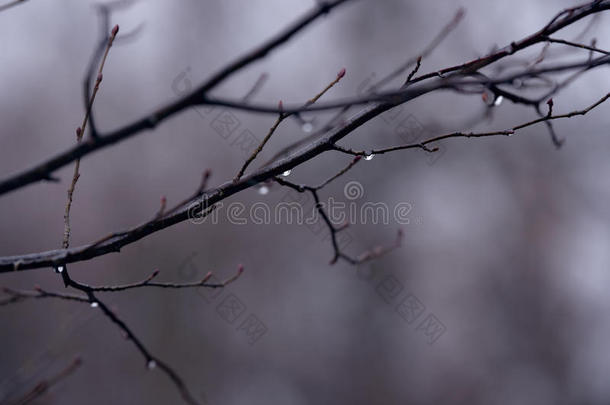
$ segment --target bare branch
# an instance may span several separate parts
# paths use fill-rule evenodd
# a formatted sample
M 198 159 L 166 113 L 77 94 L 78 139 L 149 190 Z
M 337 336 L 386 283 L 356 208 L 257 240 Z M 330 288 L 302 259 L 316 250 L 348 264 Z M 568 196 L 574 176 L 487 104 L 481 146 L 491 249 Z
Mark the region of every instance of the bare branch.
M 209 102 L 206 98 L 209 91 L 237 71 L 268 54 L 273 49 L 285 42 L 310 23 L 333 8 L 348 0 L 336 0 L 323 3 L 305 15 L 288 29 L 219 71 L 193 92 L 155 112 L 107 135 L 96 138 L 95 142 L 82 143 L 32 168 L 7 178 L 0 183 L 0 195 L 34 182 L 49 178 L 52 172 L 81 157 L 130 137 L 144 130 L 153 128 L 163 120 L 190 106 Z M 449 73 L 458 72 L 462 74 L 474 72 L 499 60 L 538 43 L 543 42 L 551 35 L 563 28 L 590 15 L 610 8 L 610 0 L 597 0 L 559 14 L 541 30 L 534 34 L 515 42 L 485 57 L 417 77 L 412 79 L 411 84 L 437 77 L 443 77 Z M 419 93 L 399 98 L 394 104 L 398 104 L 430 91 L 432 89 L 420 89 Z M 566 69 L 571 67 L 567 64 Z M 604 63 L 608 61 L 597 61 Z
M 34 387 L 22 397 L 17 400 L 8 401 L 8 404 L 15 405 L 25 405 L 31 403 L 46 393 L 51 388 L 61 381 L 67 378 L 79 368 L 82 364 L 82 359 L 78 356 L 66 367 L 58 373 L 52 376 L 47 380 L 42 380 Z
M 119 27 L 117 24 L 112 30 L 108 39 L 106 42 L 105 50 L 98 71 L 97 76 L 91 97 L 87 94 L 88 103 L 86 108 L 86 112 L 81 125 L 76 131 L 77 143 L 80 143 L 87 129 L 87 126 L 93 105 L 100 85 L 103 79 L 103 69 L 109 52 L 115 38 L 119 31 Z M 64 232 L 62 246 L 65 249 L 69 247 L 70 235 L 70 212 L 73 199 L 73 195 L 77 182 L 80 177 L 79 168 L 80 170 L 80 158 L 77 158 L 75 164 L 72 181 L 67 192 L 67 202 L 65 207 L 64 220 Z M 85 88 L 88 93 L 88 85 Z M 95 134 L 92 127 L 92 135 Z

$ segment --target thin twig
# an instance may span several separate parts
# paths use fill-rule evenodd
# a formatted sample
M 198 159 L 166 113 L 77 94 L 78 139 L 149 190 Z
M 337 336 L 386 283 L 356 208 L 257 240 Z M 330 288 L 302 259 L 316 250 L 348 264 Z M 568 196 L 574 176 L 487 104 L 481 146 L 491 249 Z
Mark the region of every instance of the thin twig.
M 77 128 L 76 132 L 77 140 L 77 144 L 80 144 L 85 133 L 86 132 L 91 110 L 101 83 L 103 79 L 103 69 L 109 52 L 115 38 L 119 31 L 119 27 L 117 24 L 112 30 L 108 39 L 105 50 L 98 71 L 96 80 L 81 126 Z M 62 246 L 65 250 L 69 247 L 71 228 L 70 227 L 70 212 L 73 200 L 73 195 L 77 182 L 80 177 L 80 157 L 75 162 L 74 170 L 72 180 L 69 188 L 67 192 L 67 201 L 64 214 L 64 230 Z
M 216 289 L 214 288 L 221 288 L 225 287 L 239 278 L 245 269 L 240 265 L 236 274 L 228 279 L 220 283 L 207 283 L 213 275 L 213 273 L 209 271 L 202 280 L 190 283 L 167 283 L 151 282 L 159 273 L 158 271 L 153 272 L 150 276 L 143 281 L 131 284 L 115 286 L 111 286 L 91 287 L 91 291 L 102 292 L 116 292 L 139 288 L 148 287 L 171 289 L 198 288 L 201 287 Z
M 548 37 L 547 36 L 546 41 L 553 43 L 557 43 L 566 45 L 591 51 L 591 52 L 595 52 L 607 55 L 610 55 L 610 52 L 597 48 L 594 46 L 589 46 L 579 43 L 577 43 L 560 39 L 557 39 Z
M 403 236 L 402 230 L 399 229 L 395 243 L 386 247 L 378 247 L 366 252 L 355 258 L 343 252 L 339 245 L 338 238 L 338 234 L 349 226 L 348 222 L 340 226 L 336 226 L 329 217 L 324 208 L 319 196 L 319 190 L 335 179 L 339 177 L 349 170 L 360 160 L 357 156 L 348 166 L 317 187 L 295 184 L 279 177 L 273 179 L 279 184 L 290 188 L 300 193 L 306 192 L 310 192 L 314 199 L 315 203 L 315 208 L 330 232 L 331 244 L 333 248 L 333 257 L 329 264 L 334 264 L 341 259 L 352 265 L 358 265 L 386 254 L 399 247 L 401 243 Z
M 78 369 L 82 364 L 82 360 L 80 357 L 76 357 L 70 364 L 58 373 L 50 377 L 49 379 L 41 381 L 22 397 L 17 400 L 8 401 L 8 404 L 13 405 L 25 405 L 31 403 L 43 395 L 51 388 L 61 381 L 68 377 Z
M 47 291 L 39 287 L 35 287 L 34 291 L 22 291 L 4 287 L 2 289 L 3 293 L 10 297 L 0 301 L 0 306 L 3 306 L 23 301 L 29 299 L 38 299 L 55 298 L 63 300 L 83 302 L 89 302 L 89 299 L 85 296 L 74 295 L 72 294 L 59 293 Z

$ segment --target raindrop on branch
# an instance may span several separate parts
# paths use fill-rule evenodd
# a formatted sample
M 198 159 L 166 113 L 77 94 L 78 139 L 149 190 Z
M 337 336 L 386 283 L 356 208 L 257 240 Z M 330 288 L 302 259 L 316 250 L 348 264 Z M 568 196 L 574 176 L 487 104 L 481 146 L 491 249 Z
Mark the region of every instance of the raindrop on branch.
M 301 126 L 302 131 L 306 133 L 310 133 L 313 129 L 313 125 L 311 123 L 307 122 L 305 122 L 304 124 L 303 122 L 302 128 Z
M 368 161 L 372 160 L 375 155 L 372 153 L 365 155 L 364 159 L 367 161 Z
M 93 308 L 95 308 L 99 306 L 99 303 L 95 301 L 93 302 L 91 302 L 90 306 Z
M 57 273 L 61 273 L 64 271 L 65 267 L 62 265 L 55 267 L 55 272 Z
M 286 177 L 290 176 L 291 172 L 291 170 L 286 170 L 286 171 L 282 173 L 283 178 L 284 177 Z
M 267 195 L 269 192 L 269 188 L 266 186 L 264 185 L 258 188 L 258 193 L 261 195 Z
M 494 101 L 494 106 L 500 106 L 503 101 L 504 97 L 502 96 L 498 96 Z
M 154 360 L 150 360 L 147 364 L 147 368 L 150 370 L 151 370 L 155 369 L 157 365 L 155 361 Z

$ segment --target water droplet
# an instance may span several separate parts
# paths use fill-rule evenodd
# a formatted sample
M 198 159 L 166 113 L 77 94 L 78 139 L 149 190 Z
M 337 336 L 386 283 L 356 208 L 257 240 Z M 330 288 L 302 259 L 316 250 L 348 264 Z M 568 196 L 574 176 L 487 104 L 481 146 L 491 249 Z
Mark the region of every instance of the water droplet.
M 147 368 L 150 370 L 151 370 L 155 369 L 157 365 L 155 361 L 154 360 L 150 360 L 147 364 Z
M 504 96 L 498 96 L 494 101 L 494 106 L 498 106 L 502 103 L 504 98 L 502 97 Z
M 375 155 L 372 153 L 365 155 L 364 159 L 367 161 L 368 161 L 372 160 Z
M 282 173 L 283 178 L 284 177 L 288 177 L 291 173 L 291 170 L 286 170 L 286 171 Z
M 94 301 L 95 302 L 91 302 L 90 306 L 93 308 L 95 308 L 99 306 L 98 302 Z
M 63 266 L 59 266 L 55 268 L 55 272 L 58 273 L 62 273 L 64 271 L 65 267 Z
M 310 133 L 313 129 L 313 125 L 311 123 L 307 122 L 305 122 L 304 124 L 303 122 L 302 128 L 301 126 L 303 132 L 308 133 Z
M 264 186 L 259 187 L 258 192 L 261 195 L 267 195 L 269 193 L 269 189 L 268 187 L 263 185 Z

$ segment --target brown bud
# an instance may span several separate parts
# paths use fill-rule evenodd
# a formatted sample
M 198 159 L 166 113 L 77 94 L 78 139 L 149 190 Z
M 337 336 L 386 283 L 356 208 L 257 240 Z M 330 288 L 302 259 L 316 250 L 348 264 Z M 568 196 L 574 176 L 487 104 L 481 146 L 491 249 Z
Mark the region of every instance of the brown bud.
M 340 79 L 344 77 L 346 73 L 346 69 L 344 68 L 343 68 L 338 72 L 337 77 L 339 79 Z

